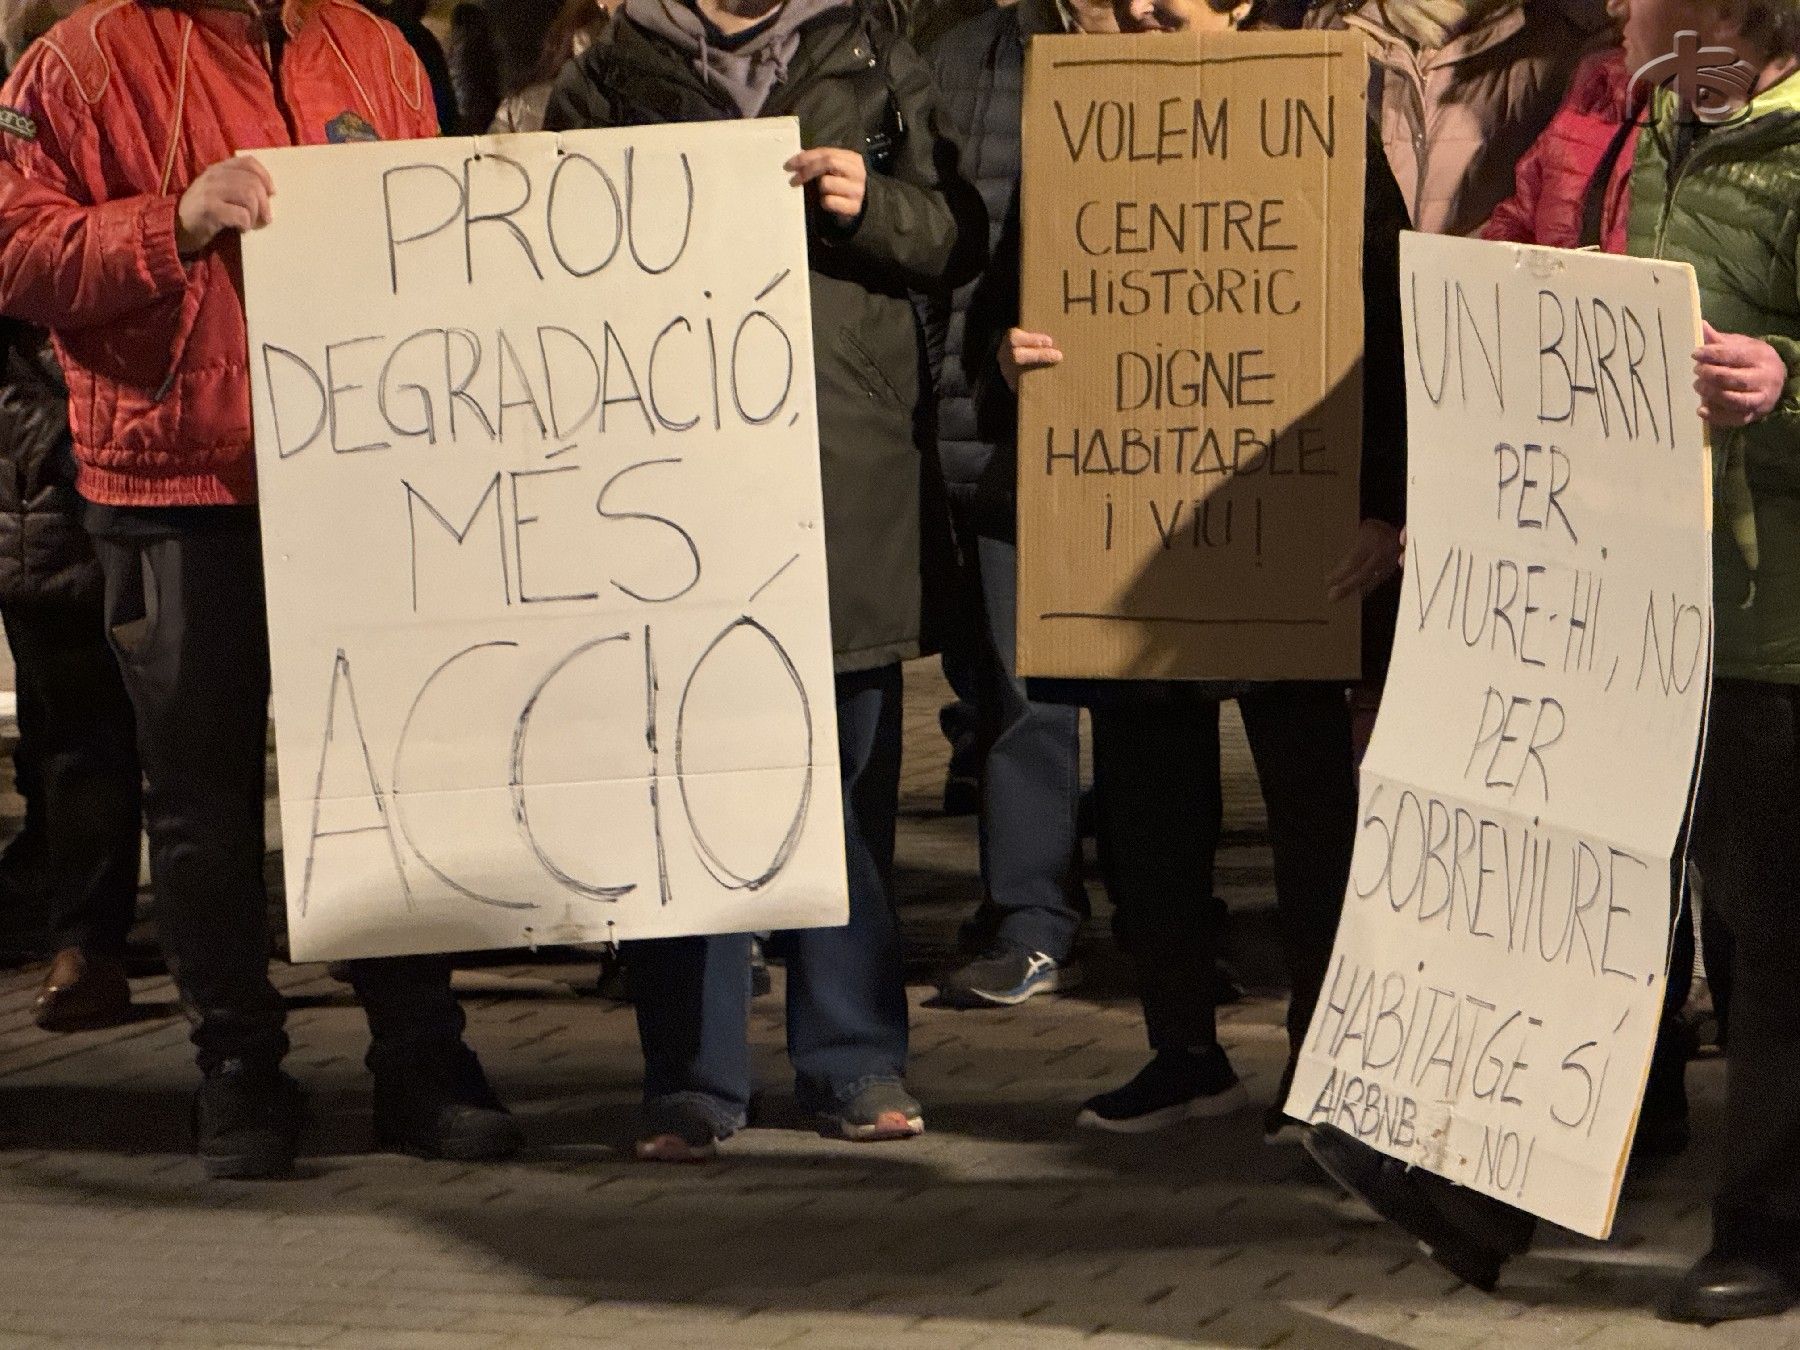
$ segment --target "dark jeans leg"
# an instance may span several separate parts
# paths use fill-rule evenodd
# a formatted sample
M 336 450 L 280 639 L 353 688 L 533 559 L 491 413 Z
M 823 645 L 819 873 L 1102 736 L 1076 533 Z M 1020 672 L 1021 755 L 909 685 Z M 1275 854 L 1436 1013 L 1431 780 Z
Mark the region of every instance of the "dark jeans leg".
M 708 1112 L 719 1135 L 730 1135 L 745 1124 L 751 1092 L 747 1021 L 750 1007 L 750 935 L 656 939 L 624 944 L 623 955 L 629 971 L 646 1071 L 644 1096 L 647 1106 L 674 1100 L 689 1100 Z
M 1215 855 L 1222 827 L 1218 702 L 1175 693 L 1135 694 L 1118 689 L 1096 704 L 1092 712 L 1097 805 L 1106 885 L 1120 916 L 1116 931 L 1137 972 L 1150 1044 L 1157 1051 L 1199 1050 L 1217 1044 L 1212 978 L 1218 938 L 1210 914 Z
M 1076 898 L 1079 891 L 1080 712 L 1076 707 L 1032 702 L 1016 672 L 1017 550 L 1011 543 L 981 537 L 979 544 L 980 578 L 986 627 L 989 695 L 984 704 L 994 722 L 983 784 L 981 855 L 986 891 L 999 917 L 999 942 L 1008 949 L 1042 953 L 1062 962 L 1069 956 L 1083 917 Z
M 1724 1139 L 1715 1209 L 1715 1240 L 1724 1247 L 1800 1251 L 1800 1049 L 1800 783 L 1800 692 L 1787 686 L 1721 679 L 1715 683 L 1696 820 L 1696 846 L 1710 904 L 1717 904 L 1736 941 Z
M 1702 898 L 1700 908 L 1699 933 L 1707 981 L 1712 998 L 1720 1046 L 1728 1046 L 1729 1039 L 1735 941 L 1725 916 L 1726 905 L 1714 902 L 1709 878 L 1703 873 Z
M 102 604 L 8 604 L 3 611 L 6 634 L 16 666 L 21 710 L 31 709 L 29 730 L 43 836 L 51 935 L 56 949 L 76 947 L 91 955 L 117 958 L 123 954 L 135 914 L 139 871 L 142 799 L 134 717 L 117 662 L 107 640 Z
M 158 930 L 186 1010 L 203 1072 L 230 1058 L 275 1063 L 286 1053 L 283 1002 L 268 980 L 268 898 L 263 875 L 266 735 L 269 670 L 259 537 L 255 529 L 224 528 L 147 541 L 99 539 L 96 544 L 106 578 L 107 621 L 136 717 Z
M 788 1046 L 802 1105 L 822 1110 L 843 1102 L 870 1083 L 902 1081 L 908 1054 L 909 1021 L 899 923 L 893 896 L 893 867 L 902 741 L 902 671 L 897 664 L 872 671 L 838 676 L 836 701 L 850 904 L 846 927 L 806 930 L 788 935 Z
M 1691 1049 L 1684 1014 L 1693 982 L 1696 963 L 1696 949 L 1692 908 L 1683 866 L 1676 878 L 1677 909 L 1672 921 L 1670 964 L 1660 1025 L 1648 1076 L 1643 1109 L 1644 1117 L 1673 1121 L 1686 1120 L 1689 1115 L 1685 1084 L 1685 1075 Z
M 1350 873 L 1358 802 L 1350 707 L 1342 686 L 1296 683 L 1263 686 L 1240 696 L 1239 703 L 1269 818 L 1281 936 L 1291 984 L 1287 1024 L 1291 1054 L 1302 1045 L 1327 972 Z
M 467 1017 L 451 990 L 452 965 L 447 958 L 436 956 L 406 957 L 350 962 L 350 979 L 368 1019 L 372 1040 L 372 1057 L 384 1053 L 412 1056 L 449 1053 L 460 1043 Z

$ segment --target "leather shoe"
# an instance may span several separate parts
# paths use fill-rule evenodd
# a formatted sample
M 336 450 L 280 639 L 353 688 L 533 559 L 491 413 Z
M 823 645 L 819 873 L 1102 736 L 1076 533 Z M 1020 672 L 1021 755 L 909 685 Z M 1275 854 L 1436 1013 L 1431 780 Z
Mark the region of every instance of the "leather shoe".
M 1487 1231 L 1461 1212 L 1453 1184 L 1389 1158 L 1332 1126 L 1314 1126 L 1308 1131 L 1303 1144 L 1311 1156 L 1341 1187 L 1366 1203 L 1378 1214 L 1415 1238 L 1434 1261 L 1468 1285 L 1490 1294 L 1496 1289 L 1502 1268 L 1519 1244 L 1512 1236 Z
M 1778 1316 L 1800 1304 L 1800 1287 L 1791 1273 L 1770 1259 L 1746 1255 L 1732 1256 L 1715 1250 L 1702 1258 L 1680 1280 L 1659 1314 L 1665 1321 L 1707 1326 L 1729 1321 Z
M 463 1161 L 497 1161 L 516 1154 L 524 1142 L 518 1124 L 494 1094 L 475 1054 L 460 1042 L 437 1048 L 378 1045 L 372 1048 L 367 1061 L 374 1075 L 374 1120 L 377 1146 L 423 1158 Z
M 115 958 L 87 956 L 79 947 L 62 949 L 53 960 L 33 1008 L 33 1019 L 39 1028 L 52 1032 L 88 1031 L 123 1025 L 132 1019 L 131 991 L 123 964 Z

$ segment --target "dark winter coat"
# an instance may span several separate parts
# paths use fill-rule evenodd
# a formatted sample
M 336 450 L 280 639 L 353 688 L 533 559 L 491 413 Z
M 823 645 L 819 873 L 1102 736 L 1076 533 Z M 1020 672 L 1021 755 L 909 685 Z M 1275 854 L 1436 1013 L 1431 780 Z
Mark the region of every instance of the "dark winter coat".
M 962 173 L 978 187 L 990 216 L 990 246 L 997 243 L 1022 172 L 1021 119 L 1023 68 L 1027 44 L 1036 34 L 1065 31 L 1056 0 L 1021 0 L 1017 5 L 991 10 L 955 28 L 927 53 L 949 128 L 962 144 Z M 1005 493 L 998 497 L 1003 518 L 987 519 L 997 494 L 979 490 L 994 461 L 994 446 L 979 435 L 971 386 L 962 361 L 967 310 L 976 288 L 972 283 L 952 292 L 942 290 L 926 298 L 923 307 L 938 389 L 938 437 L 941 462 L 952 491 L 981 504 L 974 521 L 983 532 L 1010 531 L 1010 508 Z
M 846 5 L 806 23 L 786 80 L 776 87 L 761 115 L 798 117 L 803 145 L 863 149 L 871 164 L 863 217 L 850 229 L 815 211 L 809 238 L 822 471 L 834 649 L 840 671 L 873 669 L 925 653 L 925 579 L 936 589 L 952 577 L 947 514 L 928 430 L 928 383 L 918 319 L 908 295 L 972 277 L 985 255 L 986 223 L 978 195 L 958 175 L 955 144 L 944 134 L 929 74 L 919 57 L 899 38 L 879 35 L 860 9 Z M 722 93 L 707 88 L 683 53 L 622 17 L 559 78 L 547 115 L 548 130 L 721 120 L 737 115 Z
M 0 604 L 41 603 L 98 604 L 102 576 L 81 522 L 68 420 L 68 391 L 45 333 L 11 320 L 0 320 L 0 511 Z
M 1624 253 L 1627 244 L 1630 178 L 1637 136 L 1636 113 L 1631 107 L 1630 76 L 1621 50 L 1613 49 L 1590 57 L 1578 71 L 1567 98 L 1545 132 L 1517 164 L 1515 195 L 1500 205 L 1481 232 L 1485 239 L 1575 249 L 1585 244 L 1589 199 L 1601 188 L 1593 181 L 1603 166 L 1611 163 L 1600 212 L 1599 246 L 1607 253 Z

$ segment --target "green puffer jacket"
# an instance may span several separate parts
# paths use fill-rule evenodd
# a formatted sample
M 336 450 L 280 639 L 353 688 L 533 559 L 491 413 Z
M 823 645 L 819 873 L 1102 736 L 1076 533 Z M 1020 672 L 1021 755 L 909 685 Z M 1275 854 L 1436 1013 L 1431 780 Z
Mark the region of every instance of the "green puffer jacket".
M 1761 337 L 1781 352 L 1791 376 L 1774 413 L 1746 429 L 1714 432 L 1716 675 L 1800 685 L 1800 75 L 1759 94 L 1740 121 L 1705 131 L 1672 176 L 1670 167 L 1677 129 L 1676 102 L 1666 91 L 1657 98 L 1655 121 L 1640 138 L 1632 181 L 1631 254 L 1691 263 L 1696 270 L 1704 317 L 1719 331 Z
M 926 653 L 933 639 L 925 624 L 953 604 L 949 515 L 933 446 L 923 343 L 909 291 L 930 291 L 968 281 L 986 258 L 986 216 L 978 192 L 957 175 L 957 148 L 940 129 L 932 83 L 922 62 L 902 40 L 879 32 L 857 4 L 823 12 L 800 28 L 800 47 L 761 115 L 798 117 L 803 145 L 862 149 L 870 164 L 864 215 L 852 230 L 813 212 L 809 243 L 824 505 L 834 651 L 839 672 L 874 669 Z M 725 96 L 704 84 L 691 63 L 674 47 L 621 15 L 586 53 L 565 68 L 550 99 L 546 127 L 555 130 L 723 120 L 739 115 Z

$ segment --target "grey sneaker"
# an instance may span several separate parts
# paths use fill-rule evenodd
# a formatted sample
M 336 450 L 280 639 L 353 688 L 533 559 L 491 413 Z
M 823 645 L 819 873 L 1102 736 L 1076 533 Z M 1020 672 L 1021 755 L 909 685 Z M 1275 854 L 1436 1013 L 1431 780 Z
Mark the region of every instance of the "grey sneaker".
M 857 1142 L 897 1141 L 917 1137 L 925 1131 L 921 1105 L 908 1094 L 903 1086 L 897 1083 L 877 1083 L 865 1088 L 848 1101 L 819 1114 L 819 1132 L 826 1137 L 835 1137 Z
M 941 986 L 940 998 L 947 1006 L 959 1008 L 1002 1007 L 1017 1006 L 1037 995 L 1068 990 L 1077 986 L 1082 978 L 1079 966 L 1069 961 L 1060 962 L 1041 952 L 1002 951 L 972 962 L 946 979 Z

